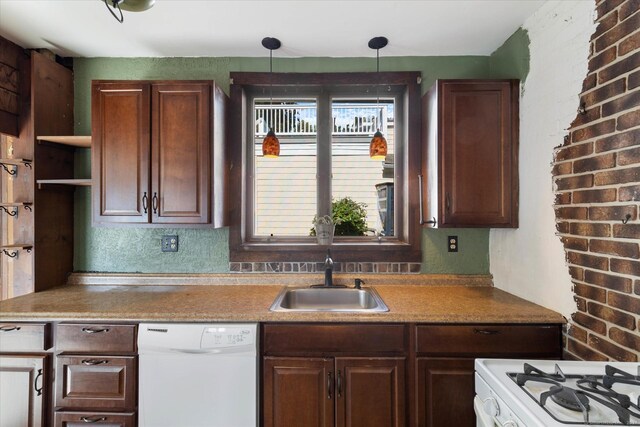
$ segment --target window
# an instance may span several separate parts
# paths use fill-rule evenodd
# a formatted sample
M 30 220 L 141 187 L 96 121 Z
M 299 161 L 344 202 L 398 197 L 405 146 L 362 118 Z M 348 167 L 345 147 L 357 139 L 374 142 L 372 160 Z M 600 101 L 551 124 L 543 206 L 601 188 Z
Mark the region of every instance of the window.
M 360 205 L 366 214 L 365 225 L 357 229 L 337 232 L 331 249 L 337 261 L 375 261 L 379 260 L 411 262 L 419 260 L 419 231 L 416 205 L 419 195 L 410 196 L 411 191 L 417 192 L 417 175 L 420 168 L 419 86 L 417 73 L 283 74 L 254 73 L 232 73 L 231 103 L 233 114 L 231 152 L 232 164 L 242 167 L 232 169 L 229 185 L 232 198 L 230 246 L 231 261 L 319 261 L 326 248 L 319 246 L 311 234 L 313 217 L 331 214 L 332 205 L 348 199 Z M 388 154 L 384 160 L 369 159 L 369 141 L 378 128 L 388 141 Z M 270 128 L 274 129 L 281 146 L 279 158 L 262 157 L 261 142 Z

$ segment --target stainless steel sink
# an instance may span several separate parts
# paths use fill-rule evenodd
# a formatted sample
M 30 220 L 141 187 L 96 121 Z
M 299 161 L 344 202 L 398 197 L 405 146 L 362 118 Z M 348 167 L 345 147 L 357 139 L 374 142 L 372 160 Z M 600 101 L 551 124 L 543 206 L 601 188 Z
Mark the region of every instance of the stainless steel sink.
M 375 290 L 369 287 L 360 289 L 348 288 L 313 288 L 285 287 L 278 295 L 270 309 L 271 311 L 286 312 L 385 312 L 389 311 L 389 309 Z

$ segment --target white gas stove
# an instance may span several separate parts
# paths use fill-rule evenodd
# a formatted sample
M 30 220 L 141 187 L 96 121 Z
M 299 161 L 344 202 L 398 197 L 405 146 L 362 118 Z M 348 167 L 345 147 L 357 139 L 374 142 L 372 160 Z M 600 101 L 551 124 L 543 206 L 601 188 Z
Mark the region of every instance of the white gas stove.
M 640 363 L 566 361 L 494 359 L 477 359 L 475 363 L 475 386 L 476 396 L 474 401 L 478 427 L 547 427 L 570 426 L 640 426 Z

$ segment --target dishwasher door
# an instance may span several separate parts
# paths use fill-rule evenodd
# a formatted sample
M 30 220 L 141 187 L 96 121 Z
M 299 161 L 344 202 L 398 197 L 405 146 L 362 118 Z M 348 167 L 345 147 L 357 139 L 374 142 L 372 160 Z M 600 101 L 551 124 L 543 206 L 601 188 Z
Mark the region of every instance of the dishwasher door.
M 139 367 L 139 427 L 174 427 L 178 426 L 201 427 L 254 427 L 258 425 L 257 324 L 140 324 L 138 335 Z

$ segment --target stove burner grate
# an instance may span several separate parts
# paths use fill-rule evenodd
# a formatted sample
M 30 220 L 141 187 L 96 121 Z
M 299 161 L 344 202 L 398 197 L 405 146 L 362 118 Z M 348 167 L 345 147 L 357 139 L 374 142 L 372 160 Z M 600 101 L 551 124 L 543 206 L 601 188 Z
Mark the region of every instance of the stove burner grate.
M 575 375 L 565 376 L 556 363 L 554 373 L 548 373 L 538 369 L 527 363 L 524 363 L 524 371 L 520 373 L 512 373 L 508 374 L 515 382 L 555 419 L 562 422 L 567 422 L 559 420 L 547 409 L 546 404 L 549 397 L 556 404 L 566 409 L 582 413 L 584 424 L 588 425 L 592 424 L 589 419 L 591 404 L 595 402 L 614 411 L 617 416 L 619 423 L 605 423 L 609 425 L 640 425 L 635 423 L 631 424 L 631 418 L 640 419 L 640 397 L 638 397 L 638 405 L 631 401 L 630 396 L 617 393 L 611 388 L 616 382 L 640 387 L 640 366 L 637 377 L 609 365 L 605 366 L 605 376 L 581 375 Z M 539 395 L 539 402 L 525 387 L 525 383 L 529 381 L 551 384 L 550 388 Z M 569 378 L 576 381 L 577 390 L 561 384 Z M 604 425 L 599 421 L 597 425 Z
M 590 409 L 589 404 L 589 400 L 587 396 L 581 393 L 576 393 L 576 391 L 566 387 L 554 385 L 550 388 L 549 393 L 552 400 L 559 405 L 567 409 L 579 412 L 587 411 Z

